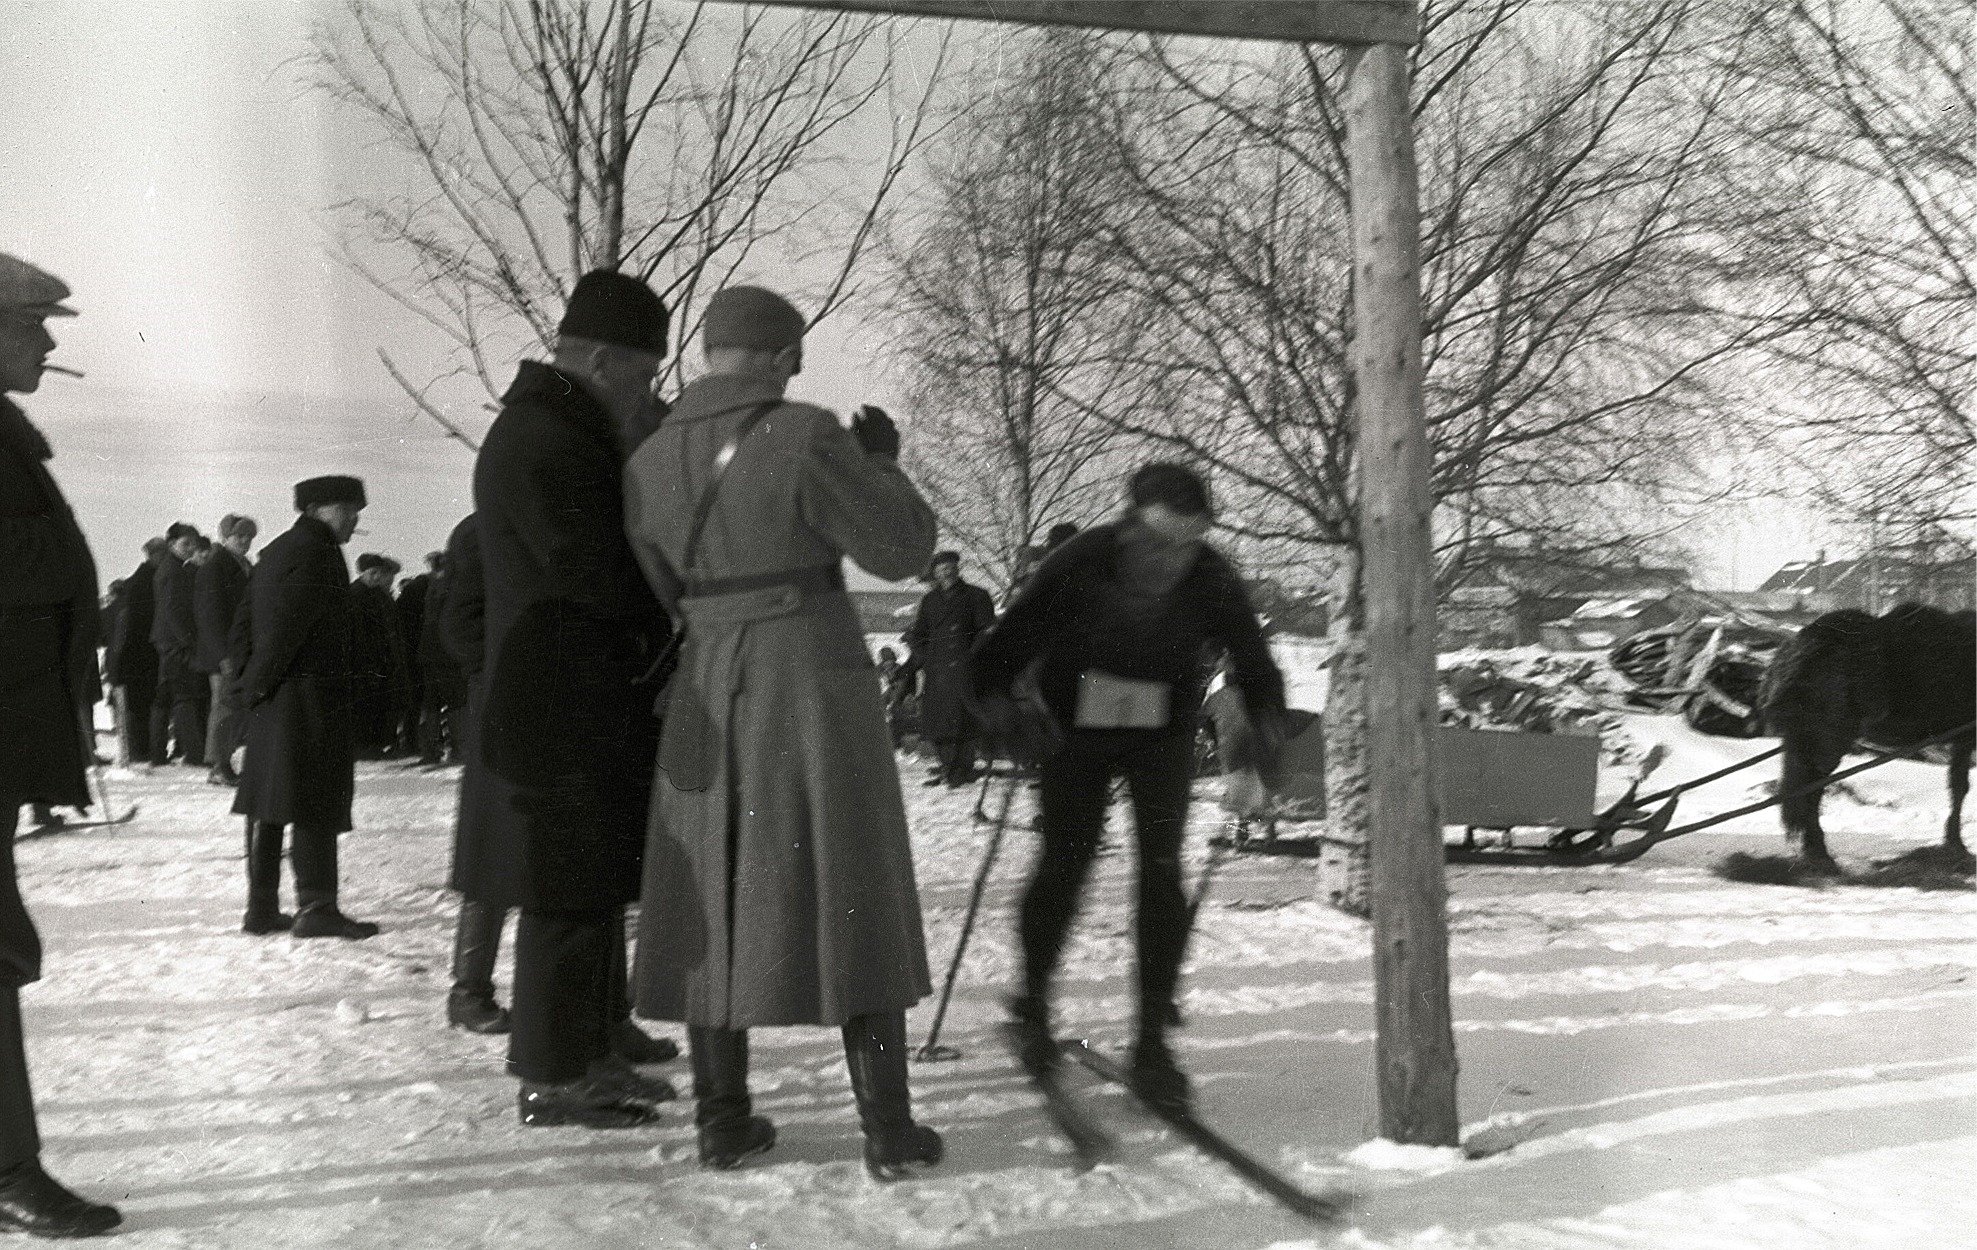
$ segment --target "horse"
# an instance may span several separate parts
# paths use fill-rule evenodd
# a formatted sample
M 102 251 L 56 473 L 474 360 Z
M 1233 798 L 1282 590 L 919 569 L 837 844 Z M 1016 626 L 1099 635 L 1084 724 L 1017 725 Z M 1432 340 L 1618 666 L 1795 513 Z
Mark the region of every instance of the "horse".
M 1942 844 L 1960 859 L 1968 858 L 1959 823 L 1973 757 L 1972 721 L 1977 719 L 1977 615 L 1968 609 L 1952 613 L 1920 603 L 1902 602 L 1880 617 L 1853 608 L 1829 612 L 1814 619 L 1779 650 L 1767 669 L 1758 696 L 1768 728 L 1782 740 L 1781 815 L 1786 835 L 1806 867 L 1836 872 L 1819 818 L 1824 782 L 1858 741 L 1898 751 L 1961 728 L 1963 732 L 1949 740 L 1949 811 Z

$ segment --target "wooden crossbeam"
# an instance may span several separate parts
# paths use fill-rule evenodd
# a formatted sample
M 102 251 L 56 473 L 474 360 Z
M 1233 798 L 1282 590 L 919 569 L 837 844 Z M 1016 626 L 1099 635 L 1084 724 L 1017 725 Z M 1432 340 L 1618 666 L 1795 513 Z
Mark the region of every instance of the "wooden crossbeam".
M 776 6 L 1006 22 L 1030 25 L 1058 25 L 1126 31 L 1358 45 L 1415 43 L 1419 36 L 1419 18 L 1412 0 L 1209 0 L 1200 3 L 1193 0 L 753 0 Z

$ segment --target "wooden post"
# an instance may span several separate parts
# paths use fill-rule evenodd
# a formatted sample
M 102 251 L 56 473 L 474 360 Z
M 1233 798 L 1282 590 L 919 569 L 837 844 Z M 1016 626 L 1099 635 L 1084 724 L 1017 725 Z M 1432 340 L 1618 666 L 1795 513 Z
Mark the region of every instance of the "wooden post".
M 1408 48 L 1390 43 L 1358 48 L 1350 59 L 1347 121 L 1354 259 L 1355 371 L 1359 425 L 1361 543 L 1366 626 L 1368 801 L 1372 920 L 1374 929 L 1380 1134 L 1396 1142 L 1444 1146 L 1459 1145 L 1455 1056 L 1449 990 L 1444 853 L 1435 793 L 1436 639 L 1423 383 L 1418 242 L 1418 191 L 1408 94 Z

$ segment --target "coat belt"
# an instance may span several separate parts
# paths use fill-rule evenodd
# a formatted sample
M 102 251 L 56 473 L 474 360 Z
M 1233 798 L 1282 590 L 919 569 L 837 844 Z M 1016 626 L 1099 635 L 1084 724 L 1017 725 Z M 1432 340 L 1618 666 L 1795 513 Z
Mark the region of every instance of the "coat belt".
M 789 587 L 801 595 L 821 594 L 844 589 L 845 584 L 841 566 L 836 564 L 717 578 L 688 578 L 683 598 L 706 598 L 778 588 Z

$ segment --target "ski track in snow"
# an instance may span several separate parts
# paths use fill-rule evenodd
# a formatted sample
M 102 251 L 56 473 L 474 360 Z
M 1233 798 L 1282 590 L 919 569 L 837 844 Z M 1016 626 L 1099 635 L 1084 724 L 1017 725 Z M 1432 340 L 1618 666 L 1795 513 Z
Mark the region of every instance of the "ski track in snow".
M 1179 1044 L 1211 1122 L 1306 1184 L 1358 1193 L 1352 1218 L 1336 1229 L 1303 1226 L 1105 1087 L 1080 1086 L 1124 1144 L 1120 1161 L 1077 1175 L 992 1031 L 1018 962 L 1010 911 L 1033 845 L 1023 790 L 943 1034 L 962 1059 L 914 1066 L 916 1113 L 948 1134 L 949 1161 L 923 1179 L 884 1187 L 867 1180 L 834 1029 L 758 1030 L 754 1035 L 756 1103 L 782 1133 L 774 1152 L 731 1174 L 696 1169 L 689 1106 L 673 1103 L 659 1127 L 615 1133 L 520 1128 L 500 1041 L 446 1031 L 442 1016 L 455 903 L 443 888 L 457 774 L 361 764 L 356 831 L 343 841 L 344 906 L 387 932 L 357 945 L 239 935 L 241 823 L 192 769 L 109 773 L 116 801 L 142 806 L 131 825 L 28 840 L 17 847 L 24 887 L 48 945 L 46 979 L 25 991 L 31 1062 L 51 1170 L 78 1189 L 123 1205 L 130 1247 L 380 1246 L 787 1247 L 1565 1248 L 1926 1247 L 1972 1245 L 1977 1166 L 1977 896 L 1904 890 L 1796 889 L 1729 884 L 1701 870 L 1711 856 L 1777 833 L 1768 813 L 1707 842 L 1692 834 L 1625 868 L 1451 871 L 1451 962 L 1467 1159 L 1446 1151 L 1415 1172 L 1365 1168 L 1346 1157 L 1377 1135 L 1369 926 L 1322 905 L 1310 860 L 1234 856 L 1221 867 L 1191 946 Z M 1116 810 L 1061 981 L 1060 1028 L 1110 1047 L 1129 1038 L 1133 1018 L 1130 859 Z M 936 980 L 950 957 L 988 830 L 969 816 L 977 794 L 920 788 L 920 762 L 902 764 Z M 1890 854 L 1939 836 L 1941 771 L 1916 767 L 1830 809 L 1842 858 Z M 1639 718 L 1642 736 L 1669 743 L 1668 781 L 1765 746 L 1698 739 L 1669 718 Z M 1209 781 L 1196 808 L 1187 868 L 1199 873 L 1218 813 Z M 1743 779 L 1684 801 L 1697 815 L 1730 807 L 1749 790 Z M 932 1020 L 931 1000 L 908 1018 L 916 1043 Z

